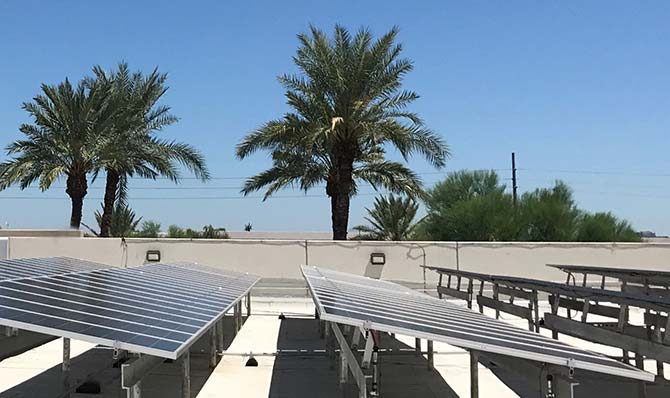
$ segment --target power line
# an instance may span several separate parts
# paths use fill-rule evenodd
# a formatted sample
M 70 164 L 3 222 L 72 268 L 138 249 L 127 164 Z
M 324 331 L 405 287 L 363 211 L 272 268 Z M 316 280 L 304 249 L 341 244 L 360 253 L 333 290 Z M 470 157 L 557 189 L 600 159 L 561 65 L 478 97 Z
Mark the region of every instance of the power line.
M 257 195 L 252 196 L 204 196 L 182 197 L 130 197 L 129 201 L 140 200 L 224 200 L 247 199 L 263 199 L 265 196 Z M 70 200 L 69 196 L 56 197 L 24 196 L 0 196 L 0 199 L 25 200 Z M 314 198 L 326 198 L 325 194 L 308 194 L 304 195 L 289 195 L 271 196 L 267 199 L 281 199 Z M 383 192 L 379 192 L 363 193 L 359 193 L 354 196 L 373 196 L 377 195 L 388 194 L 388 192 Z M 90 197 L 86 196 L 84 200 L 103 200 L 103 197 Z
M 654 177 L 670 177 L 670 173 L 662 172 L 629 172 L 623 171 L 601 170 L 592 170 L 570 169 L 543 169 L 523 168 L 518 170 L 534 172 L 547 173 L 581 174 L 604 175 L 618 175 Z
M 419 176 L 430 175 L 444 175 L 444 177 L 455 170 L 441 170 L 443 171 L 421 172 L 415 172 L 415 174 Z M 214 176 L 209 178 L 209 180 L 246 180 L 250 178 L 248 177 L 219 176 L 218 176 Z M 157 177 L 156 179 L 145 177 L 131 177 L 131 179 L 136 180 L 171 180 L 166 177 Z M 496 169 L 492 168 L 490 169 L 467 169 L 470 171 L 509 171 L 509 168 L 502 168 Z M 179 177 L 179 180 L 201 180 L 200 178 L 196 177 Z

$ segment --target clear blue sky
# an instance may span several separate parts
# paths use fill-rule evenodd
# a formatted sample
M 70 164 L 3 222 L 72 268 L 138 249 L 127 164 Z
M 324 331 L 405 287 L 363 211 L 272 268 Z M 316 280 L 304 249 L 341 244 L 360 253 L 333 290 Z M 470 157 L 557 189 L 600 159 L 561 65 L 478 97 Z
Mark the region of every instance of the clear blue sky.
M 550 185 L 558 177 L 573 185 L 579 205 L 592 211 L 609 210 L 632 221 L 636 228 L 670 233 L 670 3 L 666 1 L 365 1 L 280 1 L 226 2 L 116 1 L 112 2 L 3 0 L 0 4 L 0 146 L 18 138 L 18 125 L 29 120 L 19 106 L 39 92 L 40 83 L 56 83 L 67 77 L 78 80 L 97 64 L 110 68 L 122 59 L 145 71 L 157 66 L 169 75 L 170 89 L 164 100 L 182 120 L 164 135 L 191 143 L 205 153 L 215 180 L 206 185 L 187 179 L 180 186 L 207 189 L 132 189 L 131 204 L 139 215 L 162 223 L 198 227 L 209 223 L 239 231 L 247 221 L 257 230 L 330 230 L 329 203 L 321 189 L 310 192 L 317 197 L 273 199 L 263 203 L 258 199 L 165 199 L 177 197 L 238 197 L 243 178 L 260 171 L 269 164 L 265 153 L 243 162 L 234 159 L 234 146 L 249 130 L 287 110 L 276 75 L 295 71 L 291 58 L 297 46 L 296 34 L 305 31 L 310 23 L 330 32 L 337 22 L 354 30 L 363 25 L 380 35 L 396 24 L 401 29 L 399 38 L 416 67 L 404 84 L 422 95 L 413 108 L 451 145 L 453 156 L 446 169 L 509 169 L 510 152 L 517 151 L 521 190 Z M 67 227 L 69 218 L 69 203 L 62 188 L 47 191 L 10 189 L 0 193 L 0 222 L 15 227 Z M 367 194 L 353 199 L 350 225 L 359 224 L 373 197 Z M 85 221 L 89 223 L 102 195 L 102 181 L 95 182 L 85 205 Z M 418 158 L 410 163 L 431 186 L 441 176 Z M 167 182 L 135 181 L 134 188 L 172 188 Z M 293 197 L 301 192 L 282 192 Z

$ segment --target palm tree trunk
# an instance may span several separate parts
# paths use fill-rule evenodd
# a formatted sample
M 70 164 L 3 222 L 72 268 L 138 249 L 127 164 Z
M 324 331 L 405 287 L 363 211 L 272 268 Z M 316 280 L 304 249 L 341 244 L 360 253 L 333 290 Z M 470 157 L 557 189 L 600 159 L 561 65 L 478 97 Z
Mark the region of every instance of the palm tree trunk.
M 333 234 L 333 240 L 347 240 L 348 224 L 350 205 L 351 191 L 353 184 L 353 159 L 351 155 L 352 151 L 346 149 L 339 148 L 340 155 L 336 157 L 336 164 L 339 164 L 335 175 L 333 175 L 327 180 L 326 191 L 331 200 L 331 218 Z
M 106 169 L 106 180 L 105 193 L 103 201 L 103 210 L 100 227 L 100 237 L 109 237 L 112 220 L 112 214 L 115 203 L 120 177 L 117 171 L 110 169 Z
M 74 229 L 79 229 L 80 227 L 82 217 L 83 203 L 84 198 L 87 193 L 87 181 L 85 173 L 69 173 L 67 180 L 67 184 L 66 193 L 70 196 L 72 205 L 71 214 L 70 227 Z
M 348 223 L 350 203 L 350 195 L 348 194 L 337 193 L 331 196 L 331 214 L 332 220 L 333 240 L 347 240 Z

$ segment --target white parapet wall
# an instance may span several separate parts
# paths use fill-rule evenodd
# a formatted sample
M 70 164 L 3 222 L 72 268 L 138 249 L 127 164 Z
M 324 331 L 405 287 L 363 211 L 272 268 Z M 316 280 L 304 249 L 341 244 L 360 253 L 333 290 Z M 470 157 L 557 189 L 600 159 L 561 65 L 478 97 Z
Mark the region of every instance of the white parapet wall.
M 0 237 L 0 259 L 5 259 L 9 257 L 8 250 L 8 238 L 4 238 Z
M 233 240 L 145 239 L 38 237 L 10 237 L 5 252 L 0 241 L 0 257 L 6 252 L 8 258 L 67 256 L 100 262 L 115 266 L 131 266 L 145 263 L 147 250 L 159 250 L 163 261 L 193 261 L 257 274 L 269 279 L 301 279 L 299 265 L 306 264 L 317 265 L 347 272 L 376 276 L 380 273 L 384 279 L 423 284 L 425 274 L 419 265 L 427 264 L 485 273 L 508 275 L 559 281 L 565 280 L 561 272 L 546 267 L 545 263 L 583 264 L 665 270 L 670 272 L 670 244 L 660 243 L 546 243 L 500 242 L 392 242 L 301 240 Z M 382 253 L 386 256 L 383 269 L 370 263 L 371 253 Z M 428 284 L 433 284 L 436 278 L 433 272 L 426 272 Z

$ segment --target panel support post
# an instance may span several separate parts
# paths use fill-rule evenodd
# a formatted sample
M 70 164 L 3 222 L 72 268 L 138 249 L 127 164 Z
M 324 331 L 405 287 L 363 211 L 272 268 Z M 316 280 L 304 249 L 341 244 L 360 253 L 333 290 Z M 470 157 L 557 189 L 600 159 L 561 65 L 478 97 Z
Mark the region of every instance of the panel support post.
M 345 372 L 350 371 L 358 387 L 358 398 L 367 398 L 367 386 L 366 377 L 357 361 L 357 358 L 349 347 L 346 340 L 339 327 L 336 323 L 327 322 L 325 325 L 328 329 L 333 329 L 328 334 L 333 336 L 339 345 L 341 358 L 343 357 L 341 364 L 344 369 L 340 372 Z M 340 375 L 342 378 L 342 373 Z M 346 376 L 348 379 L 348 374 Z
M 340 376 L 339 380 L 340 384 L 346 384 L 348 380 L 348 366 L 347 359 L 346 355 L 343 350 L 340 350 Z
M 66 374 L 69 372 L 71 367 L 70 350 L 71 341 L 70 338 L 63 338 L 63 345 L 62 368 L 62 372 Z
M 553 315 L 557 315 L 560 304 L 560 296 L 561 295 L 557 294 L 553 296 L 554 300 L 551 307 L 551 311 Z M 556 340 L 558 340 L 558 332 L 554 330 L 552 330 L 552 338 Z
M 210 369 L 214 369 L 217 364 L 217 335 L 216 331 L 218 326 L 215 324 L 210 327 L 209 336 L 209 344 L 210 356 L 209 365 Z
M 415 338 L 415 352 L 418 354 L 420 354 L 421 350 L 421 339 L 419 338 Z
M 239 315 L 240 317 L 239 311 L 240 313 L 239 306 L 239 301 L 233 305 L 233 316 L 234 330 L 234 334 L 233 334 L 235 337 L 240 329 Z
M 182 354 L 181 366 L 182 374 L 182 387 L 181 385 L 182 398 L 190 398 L 191 383 L 190 374 L 190 353 L 188 350 Z
M 628 304 L 620 304 L 620 312 L 617 326 L 619 331 L 623 333 L 624 329 L 628 322 L 629 318 Z M 622 356 L 623 360 L 626 364 L 630 364 L 629 354 L 627 350 L 623 350 Z M 621 291 L 624 292 L 626 291 L 627 283 L 626 281 L 621 281 Z
M 251 315 L 251 292 L 248 292 L 246 296 L 246 305 L 247 317 L 250 317 Z
M 474 350 L 469 351 L 470 357 L 470 398 L 479 398 L 479 389 L 478 366 L 478 353 Z
M 71 348 L 70 350 L 71 342 L 70 338 L 63 338 L 62 369 L 62 374 L 64 390 L 66 391 L 66 396 L 70 397 L 69 396 L 70 384 L 71 357 L 70 359 Z
M 143 355 L 129 363 L 123 363 L 121 366 L 121 387 L 125 390 L 128 398 L 140 398 L 141 394 L 141 380 L 146 375 L 155 367 L 164 362 L 164 359 L 159 357 Z
M 370 366 L 374 344 L 374 340 L 372 336 L 372 331 L 368 330 L 366 333 L 366 341 L 364 350 L 361 361 L 361 365 L 363 368 L 367 368 Z
M 139 381 L 129 389 L 127 391 L 127 398 L 141 398 L 141 381 Z
M 334 363 L 333 361 L 335 356 L 335 352 L 333 344 L 332 338 L 331 322 L 325 321 L 325 339 L 326 353 L 331 369 L 333 368 Z
M 327 351 L 329 346 L 329 341 L 331 332 L 330 329 L 330 325 L 328 321 L 323 321 L 323 327 L 324 325 L 323 332 L 323 337 L 325 341 L 326 349 Z
M 441 273 L 439 273 L 439 277 L 438 286 L 441 287 L 442 287 L 443 274 Z M 442 299 L 442 293 L 440 293 L 440 289 L 438 288 L 437 290 L 438 294 L 438 298 Z
M 319 313 L 318 308 L 319 307 L 315 306 L 314 314 L 314 318 L 317 322 L 318 331 L 319 335 L 319 338 L 322 339 L 325 337 L 324 322 L 320 320 L 320 316 Z
M 638 384 L 638 389 L 639 393 L 638 394 L 639 398 L 646 398 L 647 396 L 646 385 L 644 381 L 639 381 Z M 639 369 L 644 370 L 644 359 L 642 355 L 636 353 L 635 356 L 635 366 Z
M 352 330 L 352 334 L 351 347 L 354 350 L 358 349 L 358 347 L 360 343 L 360 338 L 362 334 L 359 328 L 355 326 Z
M 496 301 L 500 300 L 499 299 L 499 289 L 498 284 L 494 284 L 493 289 L 493 299 Z M 500 317 L 500 311 L 498 307 L 496 305 L 495 314 L 495 319 L 499 319 Z
M 434 369 L 434 360 L 433 341 L 431 340 L 427 340 L 427 368 L 429 371 Z
M 538 294 L 537 290 L 533 290 L 532 293 L 532 301 L 534 316 L 534 320 L 535 332 L 538 333 L 540 332 L 540 324 L 539 307 L 539 303 Z
M 484 280 L 480 281 L 479 292 L 478 296 L 483 296 L 484 286 Z M 478 302 L 479 312 L 483 314 L 484 313 L 484 309 L 483 305 Z
M 379 354 L 379 348 L 375 345 L 373 349 L 371 361 L 372 368 L 372 372 L 371 391 L 370 395 L 374 397 L 379 397 L 380 385 L 380 377 Z
M 216 322 L 217 334 L 217 351 L 223 355 L 224 349 L 224 319 L 223 317 L 218 321 Z

